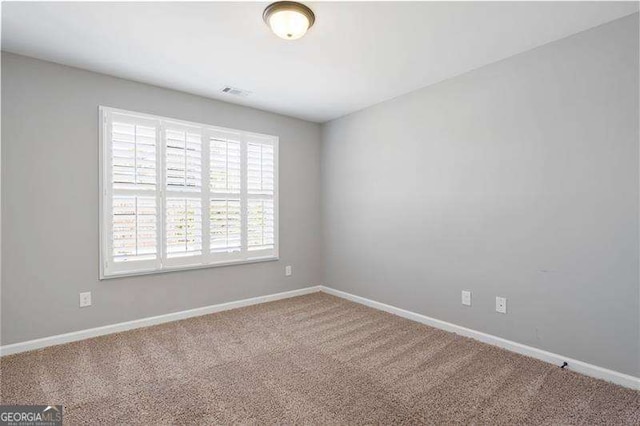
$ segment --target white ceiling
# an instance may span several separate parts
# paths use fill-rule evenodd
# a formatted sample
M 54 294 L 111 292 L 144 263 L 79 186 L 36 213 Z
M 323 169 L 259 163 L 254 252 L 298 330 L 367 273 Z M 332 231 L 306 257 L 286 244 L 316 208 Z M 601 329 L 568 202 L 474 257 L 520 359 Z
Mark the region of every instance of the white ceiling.
M 284 41 L 273 35 L 262 21 L 261 14 L 268 3 L 173 3 L 4 2 L 2 6 L 2 46 L 3 50 L 280 113 L 313 121 L 323 122 L 598 25 L 638 11 L 637 2 L 309 2 L 317 17 L 316 25 L 299 41 Z M 243 98 L 219 93 L 224 84 L 251 91 L 251 95 Z

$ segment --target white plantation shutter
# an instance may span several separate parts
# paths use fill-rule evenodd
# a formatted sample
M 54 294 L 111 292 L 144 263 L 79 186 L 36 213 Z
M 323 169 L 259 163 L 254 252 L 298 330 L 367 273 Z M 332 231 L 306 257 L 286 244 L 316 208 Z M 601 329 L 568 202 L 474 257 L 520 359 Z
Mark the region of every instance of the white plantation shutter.
M 274 148 L 271 144 L 259 143 L 249 143 L 247 148 L 248 154 L 248 163 L 247 167 L 248 179 L 248 194 L 267 194 L 272 195 L 274 190 Z
M 226 256 L 226 258 L 241 258 L 242 244 L 242 213 L 243 209 L 241 200 L 242 184 L 242 136 L 237 132 L 230 132 L 216 131 L 210 133 L 210 218 L 210 251 L 213 255 Z
M 202 193 L 203 171 L 202 162 L 203 154 L 201 128 L 170 123 L 164 123 L 165 155 L 165 184 L 166 196 L 164 212 L 165 224 L 164 233 L 165 255 L 165 263 L 170 266 L 203 262 L 196 257 L 202 256 L 203 238 L 203 226 Z
M 210 247 L 212 253 L 218 253 L 241 252 L 241 229 L 242 225 L 241 214 L 241 199 L 212 199 L 210 202 Z
M 275 146 L 272 140 L 252 136 L 247 143 L 247 250 L 251 253 L 260 253 L 268 256 L 274 251 L 276 242 L 276 211 L 274 206 L 276 174 L 275 161 Z
M 202 255 L 202 213 L 201 200 L 194 198 L 172 198 L 167 198 L 165 211 L 166 223 L 165 233 L 166 237 L 166 250 L 168 258 L 190 256 Z
M 111 126 L 112 148 L 111 152 L 112 160 L 112 181 L 114 189 L 130 189 L 155 190 L 156 182 L 156 128 L 151 126 L 137 125 L 118 121 L 114 121 Z
M 268 136 L 101 107 L 102 124 L 100 137 L 101 145 L 101 277 L 106 277 L 276 259 L 278 255 L 277 137 Z
M 134 270 L 154 270 L 160 266 L 159 221 L 158 152 L 159 124 L 157 120 L 115 113 L 102 117 L 102 136 L 108 140 L 101 151 L 103 160 L 101 165 L 104 177 L 101 183 L 105 206 L 101 227 L 107 233 L 102 239 L 103 260 L 100 265 L 103 269 L 116 273 Z
M 239 194 L 241 189 L 241 142 L 238 140 L 233 140 L 230 134 L 230 138 L 210 137 L 210 191 L 213 193 L 217 192 L 222 193 L 234 193 Z
M 258 199 L 249 199 L 248 204 L 248 250 L 252 251 L 259 250 L 272 250 L 274 247 L 274 208 L 272 200 Z
M 157 201 L 155 197 L 141 196 L 113 196 L 113 262 L 121 262 L 135 260 L 152 260 L 157 258 Z
M 165 130 L 166 146 L 166 190 L 189 191 L 200 191 L 202 182 L 202 171 L 201 162 L 202 154 L 200 134 L 192 131 L 169 128 Z

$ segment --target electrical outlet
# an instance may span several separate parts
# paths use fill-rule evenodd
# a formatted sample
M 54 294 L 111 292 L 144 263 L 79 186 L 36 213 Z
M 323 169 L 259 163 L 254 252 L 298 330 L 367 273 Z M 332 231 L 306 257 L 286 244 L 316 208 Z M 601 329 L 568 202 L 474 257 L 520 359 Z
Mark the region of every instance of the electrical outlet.
M 291 276 L 292 274 L 292 266 L 285 266 L 285 276 Z
M 505 314 L 507 313 L 507 299 L 503 297 L 496 297 L 496 312 L 497 312 Z
M 79 294 L 79 303 L 80 307 L 87 307 L 92 305 L 91 294 L 91 292 L 84 292 Z
M 471 292 L 469 291 L 465 291 L 463 290 L 461 294 L 462 304 L 467 306 L 471 306 Z

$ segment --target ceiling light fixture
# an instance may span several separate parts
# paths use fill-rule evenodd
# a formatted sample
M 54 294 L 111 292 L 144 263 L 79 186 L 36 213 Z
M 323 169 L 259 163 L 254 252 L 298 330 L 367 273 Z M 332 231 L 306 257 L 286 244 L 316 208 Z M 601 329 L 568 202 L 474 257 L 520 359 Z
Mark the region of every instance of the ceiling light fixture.
M 289 1 L 280 1 L 271 4 L 263 11 L 263 20 L 278 37 L 288 40 L 295 40 L 304 36 L 309 28 L 315 23 L 315 16 L 312 10 L 306 6 L 300 3 Z

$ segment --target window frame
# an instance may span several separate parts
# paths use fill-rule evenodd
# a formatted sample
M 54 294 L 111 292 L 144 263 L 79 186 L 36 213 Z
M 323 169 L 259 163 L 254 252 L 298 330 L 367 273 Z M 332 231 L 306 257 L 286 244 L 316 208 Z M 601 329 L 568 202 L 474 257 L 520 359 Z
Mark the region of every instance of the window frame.
M 275 136 L 240 130 L 103 106 L 99 106 L 99 159 L 99 280 L 134 276 L 264 262 L 279 260 L 279 138 Z M 155 195 L 158 215 L 156 219 L 157 251 L 157 259 L 149 261 L 144 260 L 118 263 L 112 261 L 112 204 L 118 190 L 114 190 L 111 181 L 112 166 L 111 161 L 110 117 L 114 114 L 124 116 L 138 125 L 142 122 L 155 124 L 156 130 L 156 190 L 130 190 L 131 195 Z M 231 134 L 239 138 L 241 151 L 241 188 L 237 196 L 241 204 L 241 254 L 234 257 L 231 253 L 211 253 L 210 242 L 210 203 L 219 193 L 210 191 L 210 137 L 221 134 Z M 249 200 L 254 199 L 248 192 L 247 167 L 247 149 L 248 143 L 257 143 L 273 145 L 274 179 L 273 196 L 265 196 L 273 201 L 273 250 L 252 252 L 248 250 L 247 239 L 248 229 L 247 225 Z M 166 172 L 165 165 L 166 158 L 165 123 L 169 123 L 171 128 L 196 128 L 201 137 L 201 191 L 179 193 L 166 188 Z M 202 216 L 202 255 L 191 258 L 167 258 L 165 228 L 167 199 L 176 195 L 183 198 L 196 198 L 201 200 Z M 237 194 L 227 193 L 226 198 L 234 198 Z

